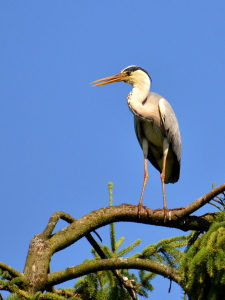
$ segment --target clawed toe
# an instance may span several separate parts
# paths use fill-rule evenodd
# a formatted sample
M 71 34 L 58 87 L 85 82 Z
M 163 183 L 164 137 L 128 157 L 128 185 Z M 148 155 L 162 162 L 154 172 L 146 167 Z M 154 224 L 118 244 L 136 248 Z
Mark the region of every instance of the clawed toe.
M 184 209 L 183 207 L 179 208 L 168 209 L 167 207 L 165 208 L 159 209 L 155 209 L 154 212 L 159 211 L 163 211 L 164 213 L 164 222 L 168 221 L 166 220 L 171 220 L 171 212 L 178 210 L 182 210 Z
M 139 208 L 138 209 L 138 218 L 140 218 L 141 209 L 144 208 L 144 209 L 149 217 L 149 213 L 148 208 L 147 206 L 144 206 L 140 203 L 137 205 L 123 203 L 122 205 L 130 206 L 135 207 Z

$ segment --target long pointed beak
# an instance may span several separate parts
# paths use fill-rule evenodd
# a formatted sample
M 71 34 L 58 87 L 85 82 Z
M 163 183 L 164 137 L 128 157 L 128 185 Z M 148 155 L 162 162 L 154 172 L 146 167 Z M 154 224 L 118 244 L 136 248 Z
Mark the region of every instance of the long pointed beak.
M 93 85 L 91 86 L 96 86 L 105 85 L 110 83 L 122 81 L 128 78 L 128 77 L 130 77 L 125 75 L 125 76 L 121 73 L 114 75 L 100 79 L 90 83 L 91 84 Z

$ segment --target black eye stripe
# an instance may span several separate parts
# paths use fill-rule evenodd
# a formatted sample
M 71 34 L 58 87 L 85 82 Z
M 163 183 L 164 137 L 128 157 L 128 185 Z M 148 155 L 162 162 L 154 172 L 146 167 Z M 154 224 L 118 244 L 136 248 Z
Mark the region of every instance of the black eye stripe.
M 130 72 L 130 73 L 135 71 L 140 70 L 144 72 L 149 76 L 149 77 L 151 81 L 151 78 L 147 71 L 140 67 L 136 66 L 131 66 L 126 68 L 122 71 L 125 72 Z M 129 73 L 128 75 L 130 75 Z

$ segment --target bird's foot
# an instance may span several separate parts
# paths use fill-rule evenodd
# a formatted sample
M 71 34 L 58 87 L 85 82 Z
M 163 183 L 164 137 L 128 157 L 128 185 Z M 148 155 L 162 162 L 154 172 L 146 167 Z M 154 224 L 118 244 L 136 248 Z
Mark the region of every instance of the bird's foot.
M 159 209 L 155 209 L 153 213 L 154 213 L 158 211 L 163 211 L 164 213 L 164 222 L 166 222 L 167 218 L 167 216 L 169 216 L 169 220 L 171 220 L 171 210 L 167 208 L 161 208 L 163 209 L 157 208 Z
M 179 208 L 167 209 L 169 208 L 165 207 L 161 209 L 159 208 L 160 209 L 155 209 L 154 212 L 159 211 L 163 211 L 164 213 L 164 222 L 165 222 L 168 220 L 166 219 L 171 220 L 171 211 L 181 210 L 185 209 L 183 207 Z
M 146 206 L 144 206 L 140 203 L 137 205 L 123 203 L 122 205 L 136 207 L 138 207 L 138 218 L 140 218 L 141 207 L 142 209 L 143 207 L 146 212 L 149 218 L 149 214 L 148 207 Z

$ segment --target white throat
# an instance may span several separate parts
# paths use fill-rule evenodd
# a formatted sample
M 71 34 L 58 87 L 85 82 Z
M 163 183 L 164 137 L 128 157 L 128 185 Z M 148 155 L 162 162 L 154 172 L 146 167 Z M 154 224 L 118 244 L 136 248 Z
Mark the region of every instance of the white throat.
M 135 74 L 134 78 L 132 78 L 131 82 L 128 83 L 131 83 L 133 87 L 127 98 L 128 105 L 131 111 L 136 115 L 136 111 L 141 112 L 143 108 L 143 102 L 147 97 L 150 90 L 151 82 L 149 77 L 145 73 L 141 72 L 135 72 L 140 74 Z

